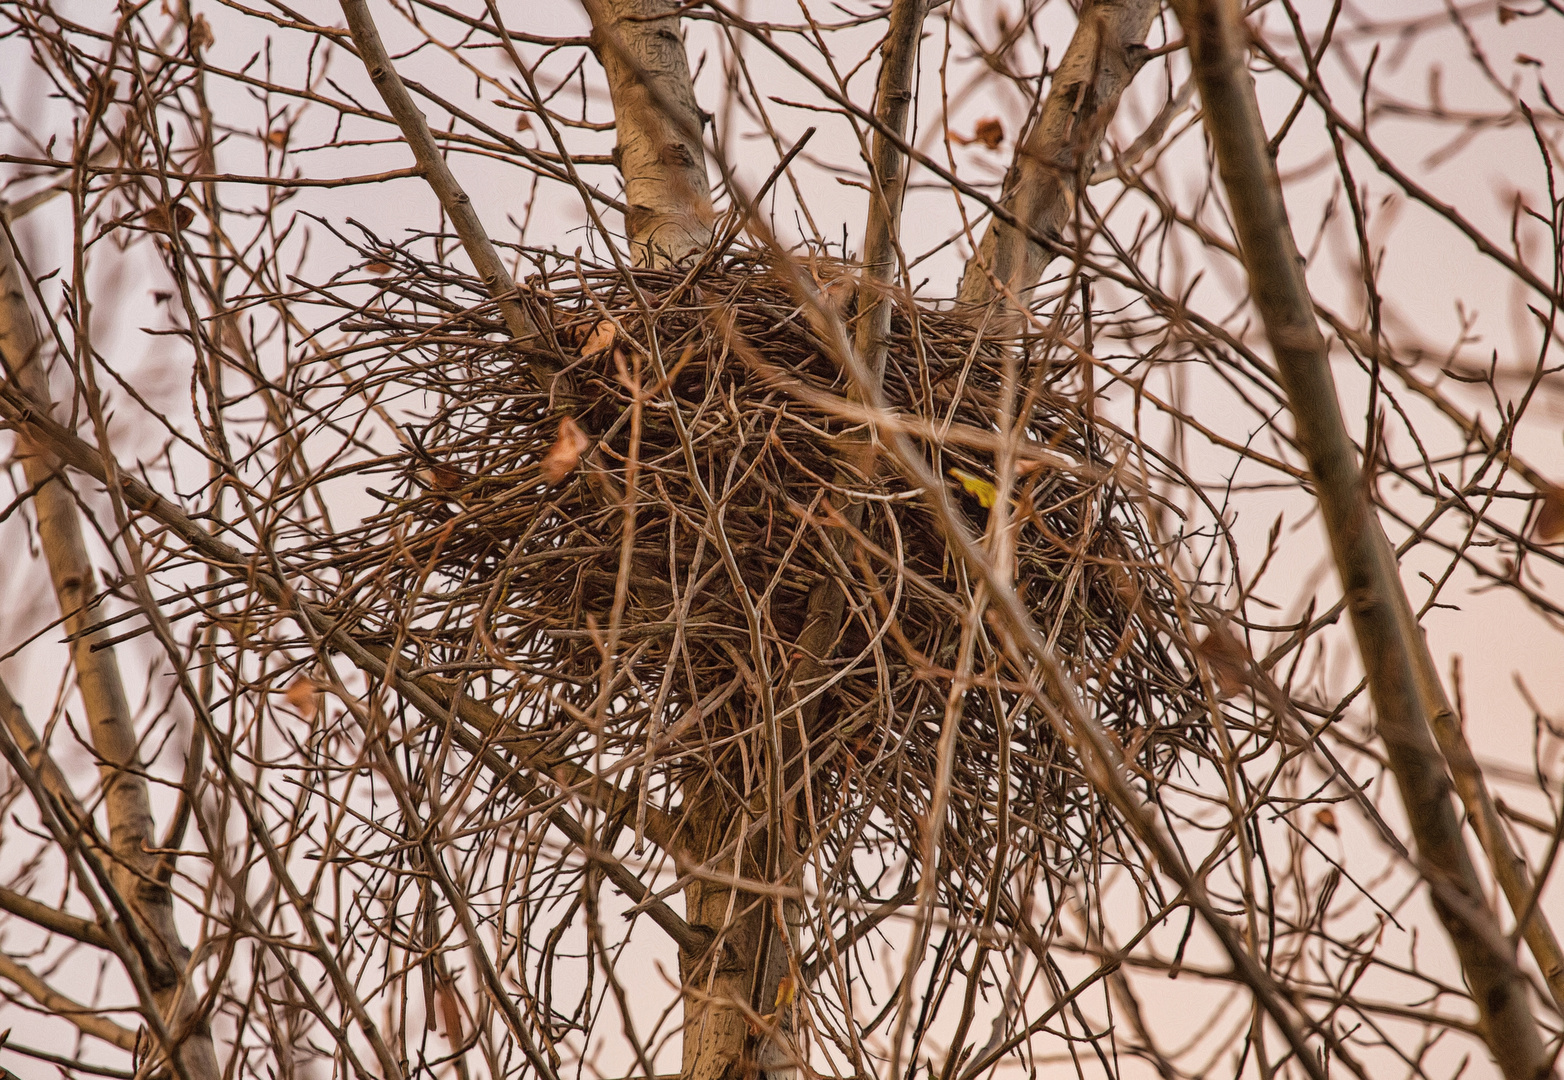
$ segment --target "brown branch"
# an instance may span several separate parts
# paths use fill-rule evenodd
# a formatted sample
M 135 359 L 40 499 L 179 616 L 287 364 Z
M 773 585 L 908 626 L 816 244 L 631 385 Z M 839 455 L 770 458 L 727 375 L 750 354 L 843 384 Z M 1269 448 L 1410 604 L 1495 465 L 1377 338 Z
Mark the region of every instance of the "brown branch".
M 149 983 L 171 1030 L 188 1032 L 176 1050 L 181 1072 L 192 1080 L 213 1080 L 220 1075 L 208 1025 L 195 1010 L 197 997 L 186 983 L 189 954 L 175 926 L 171 890 L 155 878 L 157 839 L 133 715 L 128 704 L 116 657 L 106 630 L 95 626 L 96 571 L 88 555 L 75 502 L 58 457 L 24 431 L 18 431 L 18 450 L 33 498 L 39 536 L 57 598 L 102 779 L 102 803 L 109 825 L 110 881 L 131 912 L 151 951 L 143 958 Z M 5 391 L 29 402 L 41 417 L 52 409 L 43 349 L 28 305 L 27 286 L 6 225 L 0 232 L 0 359 L 5 366 Z
M 1145 60 L 1144 39 L 1160 6 L 1157 0 L 1089 0 L 1081 9 L 1077 29 L 1053 76 L 1038 122 L 1018 150 L 999 203 L 1027 228 L 1023 231 L 997 218 L 990 222 L 977 251 L 968 262 L 958 295 L 959 302 L 981 309 L 1002 296 L 1023 304 L 1057 252 L 1033 238 L 1057 242 L 1074 213 L 1077 194 L 1095 170 L 1100 144 L 1125 89 Z
M 442 155 L 426 120 L 394 68 L 370 14 L 366 0 L 341 0 L 341 5 L 356 46 L 371 79 L 414 154 L 423 175 L 439 199 L 475 269 L 499 309 L 513 337 L 529 340 L 537 332 L 519 299 L 516 285 L 484 228 L 466 192 L 460 186 Z
M 1395 557 L 1368 499 L 1354 446 L 1343 422 L 1324 339 L 1319 329 L 1246 64 L 1248 33 L 1235 0 L 1174 0 L 1184 28 L 1212 142 L 1250 280 L 1250 294 L 1263 320 L 1295 422 L 1298 441 L 1308 462 L 1353 623 L 1381 736 L 1409 819 L 1434 906 L 1460 958 L 1489 1048 L 1507 1077 L 1533 1080 L 1552 1072 L 1529 1005 L 1527 986 L 1511 955 L 1492 946 L 1501 935 L 1470 858 L 1450 796 L 1450 785 L 1430 728 L 1429 688 L 1418 673 L 1433 666 L 1401 583 Z
M 876 393 L 884 382 L 887 343 L 895 304 L 890 292 L 899 256 L 899 223 L 908 174 L 899 144 L 905 135 L 926 5 L 923 0 L 893 0 L 877 89 L 876 117 L 879 122 L 873 138 L 871 184 L 861 284 L 858 290 L 859 312 L 854 347 L 866 367 Z M 810 589 L 805 621 L 796 643 L 801 656 L 790 681 L 798 698 L 806 694 L 824 677 L 845 617 L 846 595 L 835 578 L 827 574 Z M 844 449 L 835 479 L 838 486 L 852 488 L 874 470 L 875 445 L 869 439 L 855 438 Z M 841 509 L 848 527 L 831 529 L 832 539 L 844 553 L 863 520 L 863 504 L 854 502 Z M 817 695 L 806 703 L 795 721 L 799 730 L 809 730 L 823 700 Z M 862 402 L 862 392 L 854 385 L 848 393 L 852 403 Z M 741 343 L 740 354 L 748 352 Z
M 50 932 L 62 935 L 83 943 L 106 949 L 111 948 L 110 939 L 96 923 L 69 914 L 6 888 L 0 888 L 0 909 Z
M 360 643 L 338 621 L 298 595 L 292 588 L 263 569 L 266 561 L 212 537 L 176 505 L 122 471 L 116 470 L 126 505 L 157 520 L 203 558 L 253 580 L 258 588 L 293 618 L 318 633 L 368 675 L 384 683 L 430 720 L 448 727 L 454 740 L 465 750 L 482 758 L 486 767 L 530 803 L 544 808 L 551 822 L 601 866 L 609 879 L 635 901 L 683 949 L 697 952 L 709 945 L 709 938 L 652 895 L 621 861 L 591 847 L 586 829 L 563 809 L 553 805 L 534 780 L 517 774 L 517 766 L 549 777 L 586 799 L 596 801 L 610 814 L 634 814 L 634 800 L 574 762 L 544 754 L 540 741 L 514 735 L 510 724 L 490 707 L 428 677 L 408 676 L 398 671 L 399 660 L 386 649 Z M 61 462 L 104 483 L 107 475 L 100 455 L 62 425 L 23 402 L 9 388 L 0 388 L 0 413 L 13 427 L 48 445 Z M 666 850 L 674 849 L 674 826 L 664 811 L 649 812 L 647 836 Z M 514 754 L 518 761 L 506 761 L 494 752 L 497 747 Z M 462 725 L 447 724 L 453 713 Z
M 50 1014 L 66 1021 L 83 1033 L 105 1041 L 127 1052 L 136 1052 L 140 1041 L 136 1032 L 126 1028 L 50 987 L 41 977 L 0 951 L 0 976 L 12 982 Z

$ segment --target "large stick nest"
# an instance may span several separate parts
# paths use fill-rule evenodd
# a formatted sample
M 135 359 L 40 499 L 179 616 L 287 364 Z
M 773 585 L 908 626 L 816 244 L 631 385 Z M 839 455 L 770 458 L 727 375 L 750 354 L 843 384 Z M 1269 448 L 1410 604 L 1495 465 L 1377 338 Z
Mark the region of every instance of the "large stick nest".
M 698 787 L 756 815 L 766 784 L 761 675 L 741 588 L 758 618 L 776 711 L 793 758 L 784 770 L 831 862 L 883 841 L 911 851 L 929 805 L 965 615 L 974 587 L 944 539 L 931 508 L 882 458 L 875 476 L 841 484 L 845 448 L 868 431 L 831 407 L 847 390 L 792 288 L 755 257 L 737 257 L 691 281 L 687 271 L 634 273 L 652 324 L 619 271 L 568 265 L 529 281 L 528 302 L 544 336 L 523 349 L 510 343 L 473 282 L 411 273 L 357 318 L 375 352 L 366 381 L 401 391 L 400 407 L 422 418 L 406 426 L 408 454 L 370 466 L 383 509 L 323 560 L 340 574 L 339 613 L 423 671 L 453 679 L 516 725 L 596 768 L 619 761 L 618 783 L 643 783 L 653 801 L 674 806 Z M 1060 392 L 1040 348 L 1017 356 L 1018 386 L 1039 390 L 1026 432 L 1032 465 L 1018 483 L 1015 577 L 1038 622 L 1081 687 L 1089 709 L 1118 735 L 1148 788 L 1204 743 L 1204 711 L 1171 586 L 1136 501 L 1114 472 L 1114 445 Z M 954 895 L 992 873 L 997 828 L 1068 863 L 1100 846 L 1104 815 L 1015 665 L 985 636 L 959 714 L 943 877 Z M 914 428 L 922 421 L 955 435 L 921 442 L 939 476 L 954 468 L 991 478 L 1003 352 L 949 313 L 896 311 L 885 392 Z M 847 616 L 821 686 L 794 683 L 809 591 L 828 576 L 847 593 Z M 571 464 L 567 414 L 587 436 L 585 453 L 557 484 L 546 481 L 546 463 Z M 864 506 L 860 533 L 839 547 L 832 530 L 855 500 Z M 951 490 L 979 533 L 989 512 L 952 479 Z M 567 374 L 543 387 L 532 373 L 540 363 Z M 453 284 L 474 292 L 472 307 L 451 302 Z M 654 342 L 670 380 L 660 383 L 650 351 Z M 724 544 L 737 561 L 737 581 L 722 558 Z

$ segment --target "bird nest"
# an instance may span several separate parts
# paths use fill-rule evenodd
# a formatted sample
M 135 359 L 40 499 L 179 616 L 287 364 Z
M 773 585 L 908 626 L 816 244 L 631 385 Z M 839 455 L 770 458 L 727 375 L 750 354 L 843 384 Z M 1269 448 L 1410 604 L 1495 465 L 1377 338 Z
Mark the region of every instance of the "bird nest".
M 788 737 L 787 782 L 829 863 L 880 844 L 913 851 L 933 797 L 940 742 L 974 586 L 927 500 L 881 458 L 872 476 L 854 475 L 843 462 L 869 435 L 861 417 L 842 410 L 847 385 L 791 285 L 757 256 L 736 256 L 693 277 L 685 270 L 624 272 L 558 262 L 522 289 L 540 334 L 526 346 L 511 342 L 477 284 L 438 267 L 402 265 L 380 303 L 356 310 L 364 391 L 396 389 L 408 453 L 365 465 L 382 508 L 322 557 L 340 579 L 333 606 L 366 637 L 396 648 L 414 670 L 456 681 L 514 725 L 598 770 L 615 763 L 623 786 L 641 785 L 655 805 L 675 806 L 701 785 L 753 814 L 766 788 L 765 697 Z M 1040 348 L 1013 351 L 1018 385 L 1035 389 L 1015 495 L 1014 579 L 1091 712 L 1117 735 L 1148 790 L 1204 743 L 1205 712 L 1172 586 L 1134 494 L 1118 481 L 1109 438 L 1063 393 Z M 1047 849 L 1057 865 L 1101 849 L 1106 816 L 1019 671 L 981 623 L 969 683 L 957 710 L 943 878 L 951 898 L 993 873 L 994 850 Z M 1004 349 L 947 312 L 896 310 L 884 390 L 977 533 L 986 527 Z M 801 644 L 811 591 L 829 579 L 846 594 L 845 618 L 810 681 Z

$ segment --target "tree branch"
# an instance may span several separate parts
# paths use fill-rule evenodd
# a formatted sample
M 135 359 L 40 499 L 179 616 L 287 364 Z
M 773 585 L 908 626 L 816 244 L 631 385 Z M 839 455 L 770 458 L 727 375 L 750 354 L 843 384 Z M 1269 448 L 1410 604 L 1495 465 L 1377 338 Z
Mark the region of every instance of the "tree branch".
M 997 218 L 991 221 L 976 252 L 969 261 L 958 294 L 958 302 L 980 309 L 1002 297 L 1023 305 L 1056 253 L 1031 237 L 1057 242 L 1074 212 L 1077 194 L 1094 171 L 1101 141 L 1115 113 L 1122 93 L 1144 61 L 1144 39 L 1161 4 L 1156 0 L 1090 0 L 1082 6 L 1076 31 L 1052 78 L 1049 91 L 1036 125 L 1019 148 L 999 203 L 1027 227 L 1025 232 Z M 999 323 L 1013 322 L 1018 312 Z
M 1394 554 L 1367 497 L 1354 446 L 1342 418 L 1324 338 L 1320 333 L 1247 67 L 1248 33 L 1235 0 L 1175 0 L 1205 111 L 1205 122 L 1228 198 L 1255 305 L 1262 317 L 1294 419 L 1298 441 L 1308 462 L 1350 612 L 1382 739 L 1409 819 L 1434 906 L 1460 958 L 1489 1047 L 1507 1078 L 1534 1080 L 1552 1071 L 1527 1000 L 1527 985 L 1512 956 L 1492 946 L 1500 936 L 1495 915 L 1487 905 L 1450 798 L 1450 786 L 1429 725 L 1437 712 L 1436 693 L 1426 677 L 1433 664 L 1401 583 Z
M 155 877 L 157 837 L 135 727 L 116 659 L 106 631 L 95 626 L 96 572 L 87 552 L 76 504 L 67 487 L 61 460 L 25 430 L 18 430 L 18 451 L 33 498 L 39 536 L 58 602 L 94 750 L 100 762 L 103 808 L 109 825 L 109 869 L 113 887 L 130 910 L 150 949 L 144 959 L 148 981 L 171 1030 L 187 1032 L 179 1046 L 167 1048 L 178 1056 L 182 1072 L 192 1080 L 215 1080 L 220 1075 L 208 1025 L 195 1011 L 198 996 L 185 984 L 190 953 L 181 941 L 175 924 L 171 890 Z M 40 417 L 53 409 L 41 343 L 26 299 L 29 287 L 13 248 L 9 224 L 0 222 L 0 360 L 5 365 L 5 391 L 30 403 Z
M 397 671 L 397 658 L 386 649 L 359 642 L 335 619 L 303 599 L 293 589 L 261 568 L 265 562 L 213 537 L 174 504 L 124 472 L 117 470 L 125 503 L 161 522 L 200 556 L 253 580 L 259 589 L 298 622 L 305 623 L 364 672 L 387 685 L 430 720 L 448 727 L 455 741 L 528 802 L 544 808 L 551 822 L 602 867 L 606 876 L 636 902 L 684 949 L 699 952 L 709 944 L 709 935 L 691 925 L 649 891 L 622 862 L 592 848 L 586 829 L 561 807 L 556 807 L 532 779 L 517 774 L 517 762 L 506 762 L 495 753 L 496 746 L 516 755 L 521 767 L 547 776 L 601 805 L 608 814 L 634 813 L 633 801 L 621 791 L 572 761 L 543 754 L 540 742 L 510 733 L 510 725 L 490 707 L 426 677 L 408 677 Z M 32 408 L 7 387 L 0 387 L 0 415 L 29 436 L 47 444 L 63 463 L 106 484 L 106 473 L 100 455 L 57 421 Z M 664 811 L 649 812 L 647 836 L 666 850 L 674 850 L 674 826 Z M 448 724 L 453 713 L 463 724 Z
M 136 1033 L 100 1015 L 94 1010 L 55 990 L 36 974 L 4 953 L 0 951 L 0 976 L 12 982 L 48 1012 L 70 1023 L 83 1033 L 105 1041 L 127 1052 L 136 1052 L 140 1040 Z
M 415 156 L 423 175 L 439 199 L 477 273 L 496 302 L 508 329 L 518 339 L 530 339 L 538 332 L 518 298 L 516 284 L 493 245 L 467 195 L 454 176 L 439 149 L 426 120 L 394 68 L 370 14 L 366 0 L 340 0 L 355 45 L 371 79 Z

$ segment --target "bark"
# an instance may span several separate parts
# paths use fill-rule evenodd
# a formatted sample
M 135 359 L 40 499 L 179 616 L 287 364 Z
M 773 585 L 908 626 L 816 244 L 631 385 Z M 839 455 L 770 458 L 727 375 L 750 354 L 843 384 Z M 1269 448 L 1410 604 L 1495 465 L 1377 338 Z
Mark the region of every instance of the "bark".
M 1439 747 L 1449 767 L 1453 783 L 1496 878 L 1516 919 L 1523 922 L 1521 933 L 1539 967 L 1555 1004 L 1564 1012 L 1564 951 L 1538 904 L 1536 885 L 1525 858 L 1515 850 L 1484 780 L 1481 769 L 1465 737 L 1460 716 L 1451 705 L 1426 646 L 1414 651 L 1415 672 Z M 1416 642 L 1423 641 L 1419 630 Z
M 783 947 L 772 900 L 724 885 L 719 881 L 694 879 L 684 889 L 686 914 L 692 925 L 712 934 L 711 946 L 697 953 L 680 950 L 680 966 L 684 1013 L 681 1076 L 686 1080 L 746 1080 L 752 1071 L 755 1048 L 746 1011 L 769 1012 L 782 976 L 789 971 L 789 956 Z M 763 835 L 745 842 L 741 834 L 758 817 L 765 817 L 765 807 L 737 808 L 714 777 L 702 785 L 690 784 L 685 789 L 688 850 L 698 854 L 704 870 L 713 875 L 735 874 L 756 880 L 767 876 Z
M 625 185 L 625 226 L 635 264 L 655 267 L 675 264 L 706 249 L 713 236 L 713 212 L 701 138 L 702 115 L 697 105 L 674 0 L 592 0 L 586 4 L 593 24 L 593 47 L 605 70 L 614 111 L 617 141 L 613 153 Z
M 134 917 L 151 954 L 142 958 L 147 982 L 175 1040 L 183 1075 L 193 1080 L 215 1080 L 220 1075 L 207 1022 L 195 1009 L 199 997 L 184 979 L 190 955 L 175 927 L 171 892 L 150 849 L 158 844 L 134 723 L 108 633 L 95 627 L 96 573 L 87 552 L 76 504 L 61 462 L 23 428 L 17 428 L 17 450 L 30 489 L 40 542 L 45 554 L 100 771 L 103 810 L 109 826 L 109 870 L 112 885 Z M 6 379 L 45 416 L 52 410 L 48 377 L 43 364 L 43 351 L 27 300 L 28 289 L 7 235 L 0 231 L 0 354 Z
M 1395 557 L 1369 500 L 1354 446 L 1343 421 L 1323 336 L 1319 330 L 1247 67 L 1248 37 L 1236 0 L 1174 0 L 1186 36 L 1212 142 L 1250 281 L 1250 292 L 1275 355 L 1301 447 L 1307 459 L 1348 604 L 1382 739 L 1415 838 L 1420 867 L 1431 888 L 1431 901 L 1459 957 L 1491 1052 L 1506 1077 L 1530 1080 L 1552 1073 L 1530 1006 L 1526 983 L 1486 901 L 1450 796 L 1452 790 L 1431 731 L 1431 689 L 1419 675 L 1433 669 L 1401 581 Z
M 1117 109 L 1121 94 L 1145 60 L 1144 39 L 1160 6 L 1158 0 L 1086 0 L 1074 35 L 1055 72 L 1038 121 L 1021 146 L 1004 186 L 1000 204 L 1038 236 L 1057 241 L 1074 212 L 1076 195 L 1093 173 L 1102 138 Z M 957 300 L 979 310 L 994 302 L 1006 303 L 1008 315 L 988 324 L 1004 330 L 1018 326 L 1019 316 L 1014 304 L 1023 307 L 1055 253 L 1012 226 L 992 219 L 975 254 L 968 263 Z

